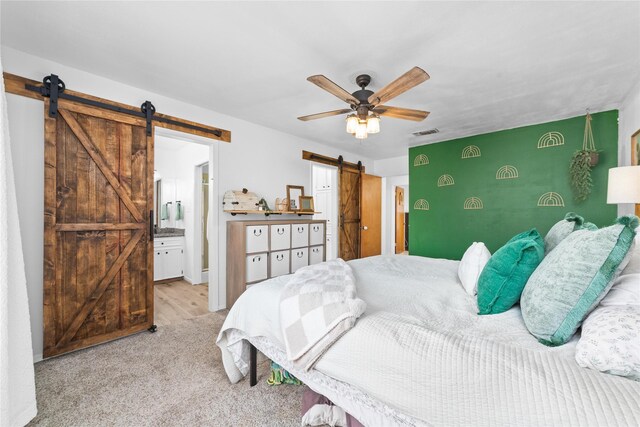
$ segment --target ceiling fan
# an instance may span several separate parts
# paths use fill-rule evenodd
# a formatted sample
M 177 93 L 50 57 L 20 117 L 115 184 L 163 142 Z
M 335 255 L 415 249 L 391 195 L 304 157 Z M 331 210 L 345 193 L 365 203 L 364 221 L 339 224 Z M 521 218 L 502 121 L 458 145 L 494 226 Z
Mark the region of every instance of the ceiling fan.
M 386 116 L 405 120 L 422 121 L 428 116 L 429 112 L 418 110 L 388 106 L 383 104 L 429 79 L 429 75 L 418 66 L 413 68 L 376 92 L 366 89 L 371 81 L 371 77 L 365 73 L 356 77 L 356 84 L 361 88 L 351 94 L 323 75 L 314 75 L 306 79 L 339 98 L 350 105 L 349 109 L 342 109 L 298 117 L 302 121 L 306 121 L 344 114 L 351 113 L 347 118 L 347 131 L 359 139 L 367 138 L 368 134 L 380 132 L 380 116 Z

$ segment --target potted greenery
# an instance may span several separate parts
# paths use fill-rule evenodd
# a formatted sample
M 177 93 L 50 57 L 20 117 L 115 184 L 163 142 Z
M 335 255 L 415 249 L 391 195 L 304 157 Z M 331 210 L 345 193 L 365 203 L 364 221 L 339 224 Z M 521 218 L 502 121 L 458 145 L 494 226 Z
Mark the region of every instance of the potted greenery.
M 582 201 L 586 200 L 591 192 L 592 186 L 593 185 L 591 176 L 592 162 L 591 152 L 584 150 L 579 150 L 572 156 L 570 167 L 570 171 L 571 185 L 574 191 L 574 196 L 577 201 Z
M 587 112 L 586 119 L 585 130 L 582 149 L 575 152 L 571 160 L 570 167 L 570 171 L 571 185 L 574 191 L 576 201 L 583 201 L 587 199 L 590 194 L 593 185 L 591 175 L 591 170 L 599 163 L 599 152 L 596 150 L 591 127 L 591 116 Z

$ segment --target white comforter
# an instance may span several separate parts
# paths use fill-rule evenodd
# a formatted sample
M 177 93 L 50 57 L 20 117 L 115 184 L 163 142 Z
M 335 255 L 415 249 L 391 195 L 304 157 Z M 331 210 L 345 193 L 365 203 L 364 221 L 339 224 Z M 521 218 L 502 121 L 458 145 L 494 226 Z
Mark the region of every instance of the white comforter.
M 550 348 L 538 343 L 526 330 L 518 308 L 494 316 L 476 316 L 475 300 L 465 293 L 457 278 L 458 262 L 409 256 L 383 256 L 350 261 L 358 284 L 358 296 L 367 303 L 367 309 L 356 325 L 326 352 L 314 368 L 328 376 L 350 384 L 405 414 L 434 425 L 640 425 L 640 383 L 581 368 L 574 361 L 575 340 L 561 347 Z M 282 348 L 278 311 L 279 292 L 287 281 L 286 277 L 271 280 L 254 286 L 242 295 L 227 317 L 218 339 L 229 378 L 236 382 L 247 372 L 246 351 L 239 340 L 239 336 L 264 337 Z

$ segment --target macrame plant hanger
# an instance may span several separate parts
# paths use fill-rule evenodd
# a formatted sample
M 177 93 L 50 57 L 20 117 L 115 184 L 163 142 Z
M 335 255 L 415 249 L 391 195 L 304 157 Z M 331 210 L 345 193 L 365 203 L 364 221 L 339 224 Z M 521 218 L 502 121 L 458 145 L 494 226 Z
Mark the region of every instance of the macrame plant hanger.
M 599 158 L 599 154 L 596 149 L 591 124 L 592 118 L 588 109 L 585 122 L 585 128 L 584 133 L 582 151 L 590 153 L 590 163 L 592 167 L 598 164 Z

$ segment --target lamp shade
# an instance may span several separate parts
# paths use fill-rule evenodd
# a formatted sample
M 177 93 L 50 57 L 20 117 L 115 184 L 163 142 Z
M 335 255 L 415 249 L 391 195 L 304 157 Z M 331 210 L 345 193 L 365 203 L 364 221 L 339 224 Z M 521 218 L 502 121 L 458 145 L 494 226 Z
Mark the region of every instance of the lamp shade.
M 611 204 L 628 203 L 640 203 L 640 166 L 626 166 L 624 167 L 618 167 L 609 169 L 608 184 L 607 203 Z
M 379 133 L 380 131 L 380 118 L 376 115 L 372 115 L 368 117 L 367 122 L 367 132 L 368 134 L 372 134 Z
M 367 126 L 366 122 L 362 123 L 359 123 L 356 128 L 355 134 L 355 138 L 360 139 L 366 139 L 367 137 Z
M 357 117 L 353 114 L 347 117 L 346 122 L 346 130 L 348 133 L 355 134 L 357 127 L 359 122 Z

